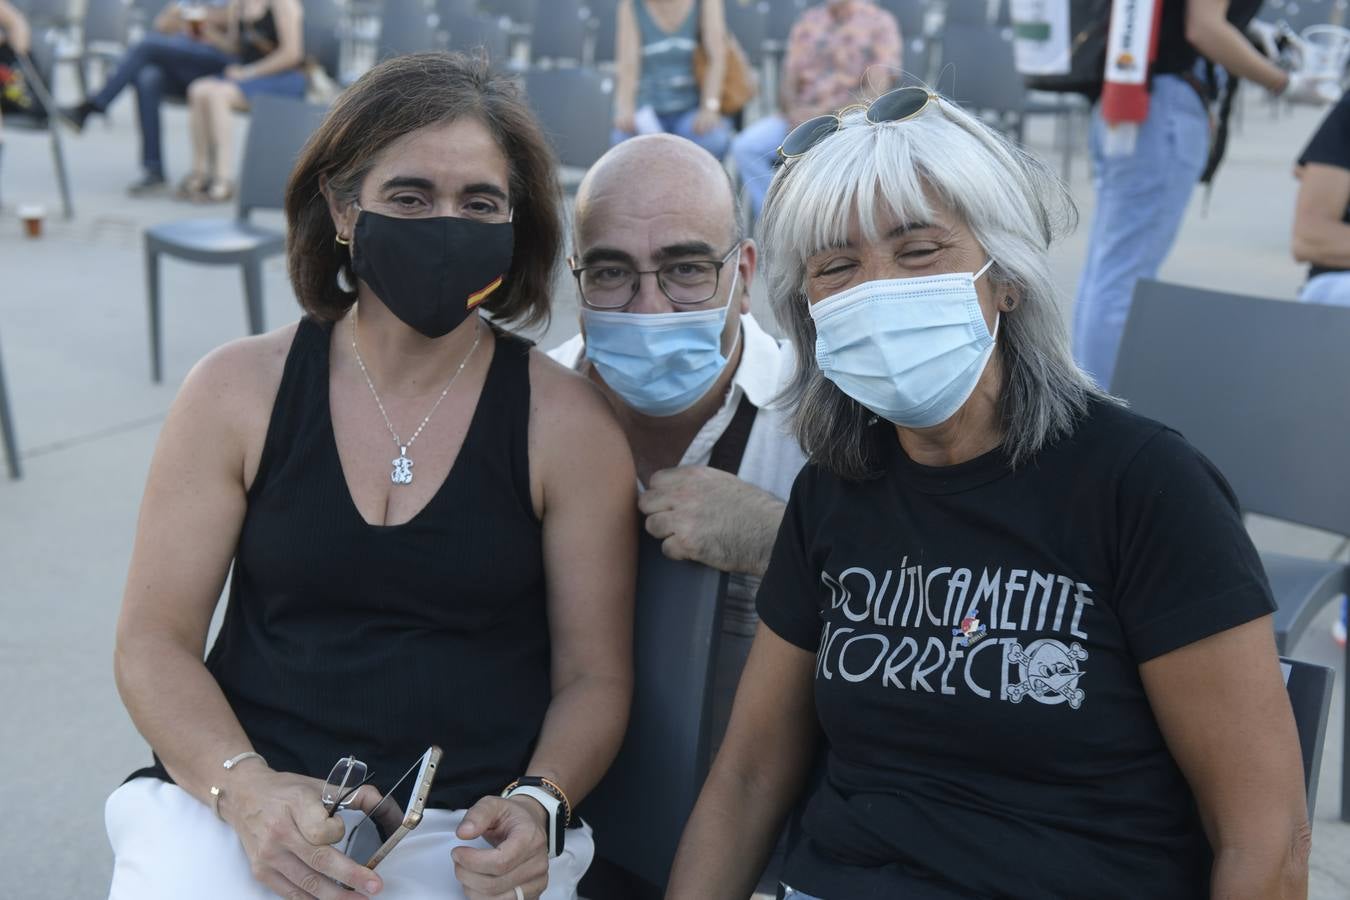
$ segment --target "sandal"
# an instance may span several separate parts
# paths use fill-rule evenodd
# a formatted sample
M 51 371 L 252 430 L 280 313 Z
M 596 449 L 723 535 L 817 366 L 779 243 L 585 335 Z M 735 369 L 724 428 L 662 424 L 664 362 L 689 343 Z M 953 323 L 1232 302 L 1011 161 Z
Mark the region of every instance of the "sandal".
M 204 175 L 193 173 L 183 178 L 179 183 L 175 191 L 175 195 L 179 200 L 197 201 L 206 193 L 210 185 L 209 179 Z
M 228 180 L 213 180 L 199 198 L 199 202 L 218 203 L 225 203 L 234 199 L 235 192 L 234 185 Z

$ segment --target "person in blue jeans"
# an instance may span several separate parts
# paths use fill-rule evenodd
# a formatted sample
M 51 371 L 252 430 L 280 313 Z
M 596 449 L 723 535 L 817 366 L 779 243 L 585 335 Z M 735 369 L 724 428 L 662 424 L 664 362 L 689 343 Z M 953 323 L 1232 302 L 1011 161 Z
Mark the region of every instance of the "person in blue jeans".
M 183 96 L 192 82 L 203 77 L 221 74 L 227 66 L 236 62 L 235 43 L 229 35 L 230 13 L 225 7 L 197 7 L 202 16 L 190 22 L 178 4 L 170 3 L 156 18 L 153 31 L 127 52 L 99 92 L 76 107 L 62 111 L 78 131 L 92 113 L 104 113 L 120 93 L 131 84 L 135 86 L 141 137 L 142 176 L 127 189 L 133 197 L 165 190 L 167 184 L 162 150 L 160 106 L 166 96 Z
M 1077 363 L 1104 389 L 1110 386 L 1120 341 L 1137 279 L 1155 277 L 1177 235 L 1193 188 L 1203 170 L 1209 150 L 1208 91 L 1202 80 L 1206 59 L 1237 77 L 1258 83 L 1273 93 L 1301 102 L 1323 102 L 1319 78 L 1298 72 L 1286 72 L 1264 57 L 1230 20 L 1230 0 L 1185 0 L 1163 3 L 1157 57 L 1151 69 L 1152 87 L 1148 116 L 1139 126 L 1133 146 L 1107 148 L 1107 127 L 1099 107 L 1094 114 L 1091 140 L 1096 201 L 1085 267 L 1078 287 L 1073 327 L 1073 348 Z M 1238 0 L 1235 6 L 1250 5 L 1250 0 Z
M 727 49 L 727 28 L 722 0 L 621 0 L 617 11 L 615 115 L 612 143 L 616 144 L 639 133 L 667 132 L 692 140 L 721 160 L 729 148 L 732 132 L 731 119 L 722 115 L 720 102 Z M 701 43 L 709 61 L 701 83 L 694 75 L 694 52 Z

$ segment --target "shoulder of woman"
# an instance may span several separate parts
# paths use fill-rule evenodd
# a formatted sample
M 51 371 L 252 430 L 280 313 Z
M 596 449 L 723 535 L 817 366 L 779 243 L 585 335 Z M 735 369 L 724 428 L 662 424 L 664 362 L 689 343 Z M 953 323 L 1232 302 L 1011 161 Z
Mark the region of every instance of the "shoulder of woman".
M 595 385 L 582 375 L 556 361 L 537 348 L 529 350 L 529 368 L 533 413 L 542 413 L 549 419 L 594 423 L 598 421 L 613 422 L 614 417 L 608 403 Z
M 230 429 L 251 427 L 261 421 L 265 429 L 298 325 L 292 324 L 265 334 L 232 341 L 210 352 L 195 365 L 184 380 L 176 405 L 182 408 L 182 413 L 196 418 L 213 419 L 216 426 Z

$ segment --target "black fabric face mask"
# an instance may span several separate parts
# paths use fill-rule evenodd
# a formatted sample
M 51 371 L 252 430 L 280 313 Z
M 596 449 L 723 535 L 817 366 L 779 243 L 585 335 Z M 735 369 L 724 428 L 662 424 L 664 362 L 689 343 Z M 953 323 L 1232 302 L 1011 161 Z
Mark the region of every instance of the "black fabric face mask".
M 513 252 L 513 227 L 511 223 L 485 223 L 456 217 L 412 218 L 391 217 L 361 210 L 355 224 L 351 269 L 402 322 L 429 338 L 443 337 L 464 321 L 473 309 L 499 289 L 510 269 Z

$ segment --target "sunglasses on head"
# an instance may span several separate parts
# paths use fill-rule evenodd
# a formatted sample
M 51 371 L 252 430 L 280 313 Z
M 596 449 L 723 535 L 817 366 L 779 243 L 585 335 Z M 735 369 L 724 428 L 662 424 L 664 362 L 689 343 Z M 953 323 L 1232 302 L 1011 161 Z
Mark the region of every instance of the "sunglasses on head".
M 938 94 L 921 87 L 910 86 L 896 89 L 883 94 L 868 105 L 859 104 L 846 107 L 836 114 L 827 114 L 808 119 L 790 131 L 777 151 L 777 166 L 803 156 L 824 139 L 838 131 L 842 124 L 842 117 L 850 112 L 861 109 L 865 111 L 864 118 L 869 124 L 876 125 L 903 122 L 914 118 L 924 111 L 931 102 L 941 99 Z

